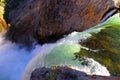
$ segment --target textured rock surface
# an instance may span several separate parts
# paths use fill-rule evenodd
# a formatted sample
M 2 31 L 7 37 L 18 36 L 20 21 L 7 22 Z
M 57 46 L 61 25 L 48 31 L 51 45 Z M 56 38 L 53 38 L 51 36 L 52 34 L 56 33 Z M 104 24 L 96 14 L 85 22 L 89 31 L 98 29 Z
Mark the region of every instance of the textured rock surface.
M 51 70 L 51 68 L 41 68 L 34 70 L 32 74 L 31 75 L 31 79 L 29 80 L 119 80 L 120 78 L 120 77 L 116 77 L 112 76 L 109 77 L 105 76 L 98 76 L 92 75 L 94 76 L 87 75 L 86 73 L 74 70 L 70 68 L 66 67 L 58 67 L 54 68 L 54 66 Z
M 73 31 L 81 31 L 89 28 L 98 24 L 104 15 L 113 5 L 114 4 L 112 0 L 19 0 L 21 1 L 15 0 L 10 0 L 6 8 L 7 18 L 7 22 L 11 24 L 10 30 L 8 32 L 8 38 L 12 40 L 14 42 L 26 44 L 30 44 L 31 43 L 35 40 L 37 40 L 42 43 L 42 42 L 46 42 L 51 41 L 58 38 L 65 34 L 71 33 Z M 17 2 L 14 2 L 15 1 Z

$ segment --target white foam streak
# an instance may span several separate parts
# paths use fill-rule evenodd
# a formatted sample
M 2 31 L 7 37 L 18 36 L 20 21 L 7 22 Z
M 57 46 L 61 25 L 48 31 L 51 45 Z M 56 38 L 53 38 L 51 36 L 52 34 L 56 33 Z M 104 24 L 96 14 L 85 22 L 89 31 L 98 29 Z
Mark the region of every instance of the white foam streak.
M 64 38 L 57 41 L 57 43 L 65 44 L 66 42 L 68 44 L 69 43 L 73 44 L 78 43 L 82 40 L 84 40 L 90 37 L 91 35 L 91 34 L 84 32 L 73 32 Z
M 89 70 L 87 71 L 91 74 L 89 75 L 99 75 L 106 76 L 104 75 L 109 76 L 110 76 L 110 74 L 106 67 L 105 67 L 96 61 L 91 58 L 86 58 L 89 63 L 88 62 L 88 66 L 85 67 L 88 68 L 84 70 Z
M 30 77 L 30 73 L 26 74 L 26 71 L 24 71 L 28 68 L 33 69 L 29 71 L 33 71 L 36 68 L 40 66 L 36 65 L 26 66 L 30 64 L 29 62 L 33 62 L 31 61 L 35 56 L 40 55 L 39 58 L 44 56 L 45 55 L 49 54 L 51 50 L 52 50 L 56 47 L 62 44 L 76 44 L 81 40 L 85 39 L 91 36 L 89 33 L 82 32 L 84 33 L 73 32 L 73 33 L 67 36 L 62 39 L 57 41 L 56 43 L 50 44 L 44 44 L 43 46 L 39 45 L 36 45 L 34 49 L 30 51 L 28 51 L 25 49 L 24 48 L 20 49 L 15 43 L 11 43 L 10 41 L 5 41 L 3 36 L 1 34 L 0 37 L 0 80 L 21 80 L 21 77 L 23 75 L 27 75 L 25 76 Z M 38 65 L 44 65 L 44 60 L 43 62 L 41 58 L 41 63 Z M 105 73 L 104 75 L 108 75 L 108 72 L 107 74 Z M 22 77 L 23 78 L 22 80 L 26 80 Z M 25 79 L 28 80 L 30 79 Z

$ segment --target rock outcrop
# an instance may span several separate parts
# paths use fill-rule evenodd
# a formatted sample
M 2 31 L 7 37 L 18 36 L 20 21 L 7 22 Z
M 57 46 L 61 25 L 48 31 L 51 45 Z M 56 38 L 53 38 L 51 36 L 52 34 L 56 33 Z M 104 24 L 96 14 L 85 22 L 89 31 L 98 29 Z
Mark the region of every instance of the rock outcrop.
M 91 75 L 87 75 L 86 73 L 80 71 L 74 70 L 68 67 L 60 67 L 52 68 L 48 68 L 42 67 L 44 68 L 39 68 L 33 71 L 31 75 L 31 79 L 29 80 L 119 80 L 120 78 L 120 77 L 108 76 L 110 77 L 104 76 Z
M 7 37 L 12 41 L 18 43 L 26 44 L 29 45 L 35 41 L 37 41 L 41 43 L 52 41 L 61 37 L 65 34 L 71 33 L 73 31 L 82 31 L 89 28 L 94 26 L 100 22 L 101 20 L 109 10 L 113 7 L 114 3 L 112 0 L 18 0 L 10 0 L 7 5 L 5 11 L 6 9 L 5 15 L 6 21 L 11 24 L 11 26 L 7 34 Z
M 3 18 L 4 9 L 3 6 L 0 5 L 0 32 L 1 32 L 8 27 L 7 26 L 7 25 L 4 19 Z M 0 2 L 1 5 L 3 3 L 1 2 Z

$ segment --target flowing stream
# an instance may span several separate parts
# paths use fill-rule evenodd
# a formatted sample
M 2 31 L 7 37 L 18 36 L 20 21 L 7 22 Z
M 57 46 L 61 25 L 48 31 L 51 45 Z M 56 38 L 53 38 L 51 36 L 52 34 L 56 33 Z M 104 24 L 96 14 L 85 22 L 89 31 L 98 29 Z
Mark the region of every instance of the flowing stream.
M 119 14 L 117 14 L 115 15 L 109 19 L 104 23 L 100 25 L 98 25 L 92 28 L 82 32 L 73 32 L 70 34 L 61 39 L 54 43 L 48 44 L 47 43 L 41 46 L 39 44 L 35 46 L 35 48 L 30 51 L 25 50 L 27 49 L 21 48 L 17 45 L 16 44 L 11 42 L 4 39 L 4 34 L 6 33 L 1 33 L 0 36 L 0 80 L 30 80 L 30 76 L 32 71 L 36 68 L 45 66 L 48 67 L 56 65 L 63 66 L 72 66 L 72 68 L 78 70 L 83 71 L 89 74 L 104 75 L 109 76 L 110 74 L 106 67 L 100 64 L 96 61 L 90 58 L 85 58 L 90 62 L 89 66 L 85 66 L 81 65 L 81 62 L 77 60 L 73 60 L 74 58 L 74 54 L 75 52 L 79 52 L 81 48 L 87 49 L 89 48 L 84 47 L 77 43 L 81 40 L 82 40 L 86 39 L 90 37 L 92 32 L 98 32 L 102 29 L 112 24 L 113 25 L 120 25 L 119 23 L 118 23 L 120 20 L 117 22 Z M 113 19 L 117 21 L 113 21 L 112 21 Z

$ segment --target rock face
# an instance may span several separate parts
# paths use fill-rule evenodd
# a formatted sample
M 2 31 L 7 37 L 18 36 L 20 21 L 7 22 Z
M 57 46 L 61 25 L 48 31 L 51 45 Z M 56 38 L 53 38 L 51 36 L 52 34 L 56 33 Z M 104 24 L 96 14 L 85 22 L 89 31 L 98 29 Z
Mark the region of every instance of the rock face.
M 112 76 L 109 77 L 105 76 L 99 76 L 91 75 L 91 76 L 86 74 L 86 73 L 71 69 L 72 68 L 64 67 L 57 67 L 52 69 L 50 68 L 43 68 L 45 67 L 34 70 L 32 74 L 31 75 L 31 79 L 29 80 L 119 80 L 120 78 L 120 77 L 116 77 Z
M 6 21 L 11 24 L 11 26 L 7 34 L 8 38 L 14 42 L 26 44 L 29 44 L 37 40 L 38 42 L 42 43 L 50 41 L 57 39 L 65 34 L 71 33 L 73 31 L 81 31 L 89 28 L 94 26 L 99 23 L 109 9 L 113 7 L 113 3 L 114 4 L 112 0 L 18 0 L 10 0 L 7 5 L 5 11 L 6 9 L 5 15 Z

